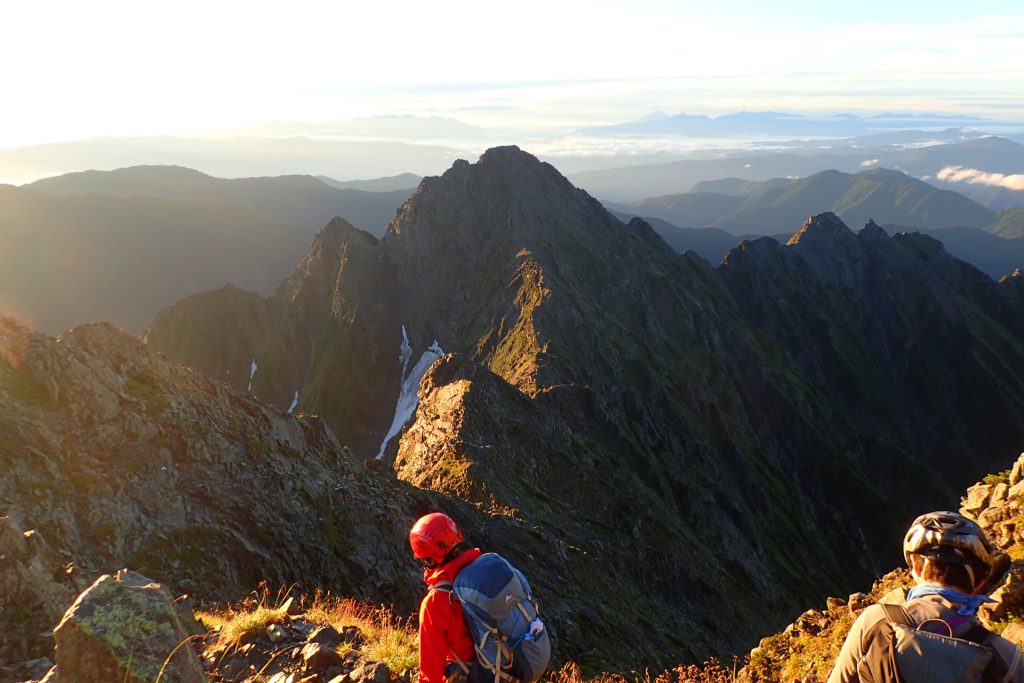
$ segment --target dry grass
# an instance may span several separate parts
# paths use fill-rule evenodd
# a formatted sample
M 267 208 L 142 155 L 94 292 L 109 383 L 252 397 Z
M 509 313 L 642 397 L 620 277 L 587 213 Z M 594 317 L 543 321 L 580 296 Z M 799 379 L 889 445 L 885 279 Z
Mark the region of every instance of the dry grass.
M 584 676 L 576 664 L 569 662 L 560 669 L 549 673 L 544 680 L 550 683 L 734 683 L 742 662 L 735 658 L 730 668 L 713 658 L 701 665 L 678 666 L 654 676 L 648 671 L 642 673 L 634 672 L 627 674 L 605 674 L 589 678 Z
M 361 643 L 345 642 L 336 648 L 344 658 L 357 649 L 361 659 L 383 661 L 396 675 L 408 671 L 415 673 L 418 668 L 418 648 L 417 633 L 409 621 L 398 618 L 388 608 L 361 603 L 349 598 L 338 598 L 319 590 L 313 596 L 300 598 L 299 602 L 300 610 L 306 620 L 318 626 L 331 626 L 340 632 L 349 627 L 357 627 L 362 636 Z M 261 636 L 271 624 L 283 622 L 289 618 L 287 607 L 288 591 L 280 591 L 274 596 L 264 585 L 248 598 L 240 603 L 223 608 L 197 612 L 196 616 L 207 629 L 221 628 L 217 646 L 235 646 L 248 636 Z
M 229 605 L 223 609 L 201 610 L 196 612 L 195 616 L 206 629 L 219 629 L 218 645 L 237 646 L 245 637 L 257 637 L 263 634 L 271 624 L 284 622 L 287 618 L 287 608 L 285 604 L 288 592 L 279 592 L 273 598 L 265 584 L 261 584 L 258 590 L 253 592 L 247 599 L 237 604 Z

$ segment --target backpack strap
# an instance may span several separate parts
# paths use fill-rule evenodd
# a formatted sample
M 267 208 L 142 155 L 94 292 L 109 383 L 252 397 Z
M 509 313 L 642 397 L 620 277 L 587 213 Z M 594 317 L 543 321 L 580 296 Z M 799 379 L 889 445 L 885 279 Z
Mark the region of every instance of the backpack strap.
M 885 603 L 879 603 L 883 610 L 887 620 L 892 623 L 904 625 L 913 628 L 915 627 L 915 623 L 906 610 L 902 605 Z
M 449 594 L 449 602 L 452 603 L 458 602 L 458 599 L 453 590 L 453 582 L 442 581 L 429 587 L 428 592 L 443 592 Z
M 896 665 L 893 644 L 893 624 L 914 627 L 913 621 L 901 605 L 879 604 L 883 611 L 882 617 L 863 632 L 856 667 L 859 681 L 901 681 Z

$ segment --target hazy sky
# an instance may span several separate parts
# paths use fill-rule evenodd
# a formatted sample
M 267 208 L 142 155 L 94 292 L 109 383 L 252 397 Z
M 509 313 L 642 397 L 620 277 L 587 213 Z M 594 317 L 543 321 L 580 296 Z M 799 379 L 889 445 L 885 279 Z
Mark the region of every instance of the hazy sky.
M 3 99 L 0 103 L 0 147 L 96 136 L 197 132 L 275 120 L 316 120 L 399 113 L 448 116 L 479 126 L 572 128 L 579 125 L 634 120 L 654 110 L 716 114 L 740 110 L 861 111 L 931 111 L 973 113 L 1024 121 L 1024 10 L 1019 0 L 989 0 L 983 3 L 862 0 L 857 3 L 726 1 L 713 2 L 532 0 L 501 4 L 479 0 L 344 2 L 178 1 L 173 3 L 52 1 L 5 3 L 0 11 Z

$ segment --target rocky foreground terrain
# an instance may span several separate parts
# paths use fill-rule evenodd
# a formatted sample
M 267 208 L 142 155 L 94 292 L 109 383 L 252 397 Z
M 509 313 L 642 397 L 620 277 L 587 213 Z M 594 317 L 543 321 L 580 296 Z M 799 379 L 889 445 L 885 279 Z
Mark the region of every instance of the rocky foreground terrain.
M 391 611 L 323 595 L 256 594 L 244 601 L 223 608 L 190 610 L 187 595 L 175 600 L 165 588 L 134 572 L 126 571 L 101 577 L 80 595 L 50 634 L 57 647 L 8 669 L 36 674 L 43 683 L 100 681 L 98 680 L 273 683 L 409 683 L 416 675 L 417 650 L 412 624 L 396 618 Z M 811 683 L 825 681 L 853 621 L 864 608 L 877 602 L 901 603 L 913 581 L 902 567 L 885 575 L 867 592 L 854 593 L 847 598 L 829 597 L 821 607 L 809 609 L 778 634 L 763 638 L 753 652 L 729 666 L 713 660 L 702 665 L 678 665 L 656 677 L 666 683 Z M 971 487 L 961 502 L 961 512 L 977 520 L 1001 549 L 993 575 L 985 589 L 997 602 L 983 606 L 979 615 L 984 626 L 1024 646 L 1024 454 L 1011 468 Z M 545 679 L 554 683 L 582 683 L 585 679 L 573 662 L 557 662 Z M 605 673 L 592 683 L 621 683 L 652 680 L 648 674 Z M 23 536 L 25 546 L 38 542 L 31 531 Z M 68 593 L 54 592 L 49 599 L 66 600 Z M 6 548 L 17 544 L 9 534 Z M 22 559 L 30 552 L 21 547 Z

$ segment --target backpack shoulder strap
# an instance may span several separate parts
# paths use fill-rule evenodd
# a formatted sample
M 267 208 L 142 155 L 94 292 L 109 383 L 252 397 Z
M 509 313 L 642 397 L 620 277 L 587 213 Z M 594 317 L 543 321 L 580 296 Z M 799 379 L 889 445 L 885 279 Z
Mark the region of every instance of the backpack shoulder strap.
M 877 621 L 862 632 L 860 651 L 857 663 L 857 680 L 877 682 L 888 681 L 900 681 L 901 679 L 897 670 L 893 650 L 893 625 L 898 624 L 913 627 L 913 621 L 905 610 L 899 605 L 879 604 L 883 613 Z
M 910 627 L 915 627 L 915 623 L 903 606 L 896 604 L 880 603 L 887 620 L 892 623 L 899 624 Z
M 449 602 L 453 603 L 458 601 L 458 597 L 455 595 L 452 582 L 443 581 L 430 586 L 428 592 L 428 593 L 437 592 L 447 593 L 449 596 Z

